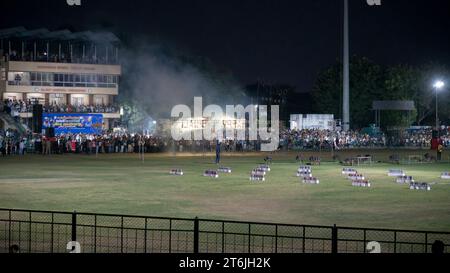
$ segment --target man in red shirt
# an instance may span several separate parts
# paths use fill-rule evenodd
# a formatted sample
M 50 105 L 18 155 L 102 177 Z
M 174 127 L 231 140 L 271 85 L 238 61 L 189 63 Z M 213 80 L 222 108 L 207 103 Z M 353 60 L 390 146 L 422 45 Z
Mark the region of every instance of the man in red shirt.
M 437 156 L 437 161 L 440 161 L 442 156 L 443 146 L 443 140 L 439 137 L 435 137 L 437 138 L 432 138 L 431 143 L 431 148 L 432 150 L 436 150 Z
M 443 140 L 444 139 L 440 138 L 438 140 L 437 156 L 437 160 L 440 161 L 442 156 L 443 148 Z

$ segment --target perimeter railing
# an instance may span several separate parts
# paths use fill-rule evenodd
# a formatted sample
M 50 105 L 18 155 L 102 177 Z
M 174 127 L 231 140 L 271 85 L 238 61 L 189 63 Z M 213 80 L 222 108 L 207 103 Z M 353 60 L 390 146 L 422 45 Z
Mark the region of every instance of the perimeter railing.
M 446 253 L 450 252 L 450 232 L 443 232 L 345 227 L 330 226 L 298 225 L 201 219 L 175 218 L 70 212 L 8 209 L 0 208 L 0 252 L 41 253 L 64 253 L 76 251 L 76 243 L 81 253 L 365 253 L 379 250 L 383 253 L 431 253 L 433 244 L 439 240 Z

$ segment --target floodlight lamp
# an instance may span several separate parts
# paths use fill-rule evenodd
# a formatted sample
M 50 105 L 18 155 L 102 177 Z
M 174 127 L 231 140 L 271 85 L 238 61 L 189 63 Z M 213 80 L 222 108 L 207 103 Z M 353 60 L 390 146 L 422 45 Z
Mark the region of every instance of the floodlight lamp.
M 433 86 L 437 89 L 440 89 L 444 87 L 445 85 L 445 83 L 444 82 L 439 80 L 438 82 L 437 80 Z

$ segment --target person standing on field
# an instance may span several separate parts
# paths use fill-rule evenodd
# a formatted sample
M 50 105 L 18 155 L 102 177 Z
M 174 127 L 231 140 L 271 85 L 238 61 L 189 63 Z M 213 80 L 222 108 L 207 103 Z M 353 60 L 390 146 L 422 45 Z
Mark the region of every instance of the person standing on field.
M 48 155 L 52 154 L 51 153 L 51 147 L 52 143 L 50 138 L 48 138 L 47 140 L 46 138 L 45 149 L 46 151 L 44 152 Z
M 25 149 L 25 144 L 24 139 L 21 139 L 20 143 L 19 144 L 19 155 L 24 155 Z
M 217 139 L 216 142 L 216 156 L 215 163 L 218 164 L 220 163 L 220 157 L 221 149 L 220 144 L 221 146 L 219 139 Z
M 47 140 L 45 136 L 42 136 L 41 146 L 42 150 L 41 151 L 42 155 L 45 155 L 46 149 L 46 144 Z

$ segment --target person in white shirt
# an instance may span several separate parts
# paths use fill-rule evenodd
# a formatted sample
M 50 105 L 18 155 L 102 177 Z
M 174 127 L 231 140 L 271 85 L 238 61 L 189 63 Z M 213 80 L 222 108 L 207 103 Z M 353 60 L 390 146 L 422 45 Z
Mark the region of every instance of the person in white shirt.
M 25 141 L 26 140 L 22 139 L 19 144 L 19 155 L 24 155 L 25 153 Z

